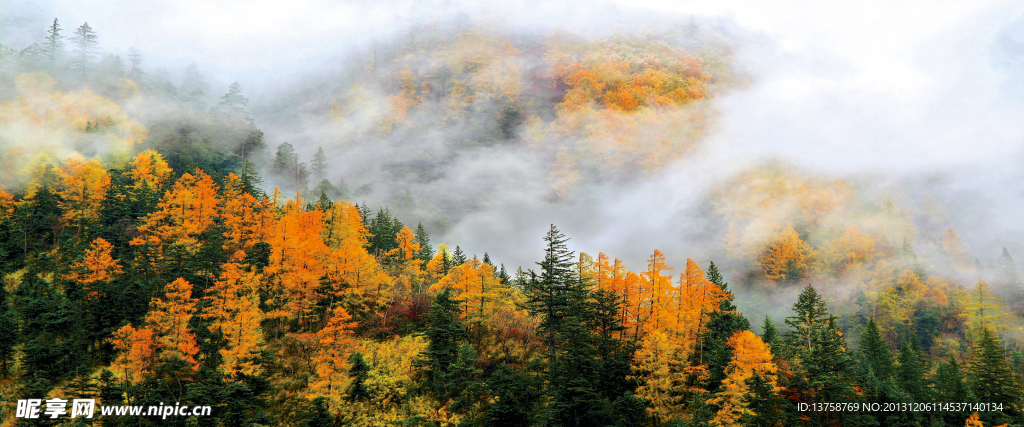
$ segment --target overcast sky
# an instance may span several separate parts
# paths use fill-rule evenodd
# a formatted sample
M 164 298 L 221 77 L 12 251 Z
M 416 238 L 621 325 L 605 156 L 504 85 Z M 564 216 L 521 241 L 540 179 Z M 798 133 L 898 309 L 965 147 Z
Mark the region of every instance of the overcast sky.
M 574 210 L 550 213 L 552 218 L 565 217 L 568 230 L 588 252 L 634 235 L 655 237 L 643 245 L 665 248 L 675 236 L 657 232 L 722 177 L 698 173 L 704 165 L 751 162 L 776 158 L 813 170 L 839 175 L 880 174 L 896 179 L 953 171 L 941 184 L 951 200 L 981 200 L 984 212 L 958 216 L 966 229 L 974 228 L 974 245 L 1006 243 L 1007 236 L 1024 236 L 1024 221 L 1020 217 L 1024 188 L 1020 153 L 1024 139 L 1024 3 L 1004 0 L 823 2 L 819 1 L 670 1 L 624 0 L 610 3 L 527 1 L 484 2 L 450 1 L 333 2 L 316 0 L 270 1 L 56 1 L 0 0 L 0 42 L 20 48 L 43 39 L 47 25 L 56 17 L 68 33 L 86 20 L 96 30 L 105 51 L 124 55 L 136 43 L 148 62 L 144 66 L 166 68 L 174 80 L 190 62 L 196 62 L 215 88 L 238 80 L 257 103 L 260 87 L 296 79 L 318 67 L 332 67 L 345 52 L 411 23 L 463 15 L 474 19 L 498 20 L 524 27 L 598 28 L 608 25 L 642 25 L 645 19 L 686 19 L 687 14 L 721 22 L 736 30 L 739 62 L 752 74 L 751 87 L 718 99 L 723 115 L 721 125 L 708 144 L 702 160 L 668 169 L 662 177 L 621 195 L 625 210 L 602 212 L 608 223 L 622 224 L 611 233 L 591 233 L 583 222 L 573 231 Z M 447 237 L 473 247 L 477 229 L 495 219 L 482 215 L 476 224 L 473 217 Z M 677 189 L 668 197 L 651 196 L 666 186 Z M 532 213 L 508 212 L 505 220 Z M 637 211 L 653 213 L 635 221 Z

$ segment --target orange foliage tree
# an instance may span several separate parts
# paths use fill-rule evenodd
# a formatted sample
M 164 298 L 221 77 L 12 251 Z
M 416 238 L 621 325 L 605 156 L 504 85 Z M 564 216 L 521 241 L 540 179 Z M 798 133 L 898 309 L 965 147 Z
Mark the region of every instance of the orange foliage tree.
M 809 272 L 817 254 L 799 235 L 790 225 L 779 232 L 763 251 L 759 257 L 760 264 L 766 278 L 773 281 L 778 282 L 789 280 L 798 280 Z
M 305 211 L 302 207 L 302 199 L 286 202 L 285 212 L 277 222 L 271 241 L 271 252 L 268 266 L 263 270 L 266 277 L 264 284 L 270 297 L 268 304 L 273 308 L 266 314 L 270 318 L 284 318 L 294 315 L 301 324 L 307 325 L 315 305 L 322 296 L 318 291 L 321 279 L 326 273 L 329 249 L 322 239 L 323 224 L 322 220 L 323 212 L 319 210 Z
M 224 250 L 229 254 L 234 254 L 237 250 L 245 251 L 250 249 L 254 244 L 271 240 L 276 223 L 274 207 L 266 197 L 259 201 L 249 193 L 243 191 L 243 183 L 234 173 L 230 173 L 225 181 L 223 214 L 222 214 L 225 230 Z
M 80 235 L 85 225 L 98 221 L 101 208 L 110 184 L 110 178 L 100 162 L 94 159 L 86 161 L 78 154 L 68 157 L 58 170 L 58 188 L 57 193 L 61 196 L 60 205 L 64 212 L 62 219 L 67 227 L 75 227 L 76 235 Z
M 184 173 L 169 191 L 164 195 L 159 203 L 156 211 L 147 216 L 145 223 L 138 227 L 141 236 L 131 240 L 131 245 L 141 245 L 148 244 L 159 251 L 170 245 L 178 245 L 193 253 L 199 249 L 199 235 L 212 226 L 218 217 L 221 203 L 217 187 L 212 178 L 201 170 L 197 169 L 195 175 Z
M 96 238 L 85 251 L 85 255 L 83 260 L 72 265 L 72 269 L 67 278 L 84 286 L 87 300 L 95 300 L 99 295 L 99 290 L 94 287 L 97 282 L 109 282 L 123 272 L 122 268 L 118 260 L 111 255 L 112 245 L 103 238 Z
M 229 263 L 221 266 L 221 277 L 206 293 L 203 299 L 209 303 L 200 316 L 209 321 L 209 329 L 224 338 L 224 346 L 220 351 L 222 358 L 221 368 L 227 378 L 239 373 L 247 375 L 258 375 L 261 371 L 260 367 L 254 362 L 259 356 L 264 346 L 264 337 L 260 325 L 265 316 L 260 308 L 259 285 L 262 275 L 254 271 L 248 271 L 237 263 Z
M 344 200 L 333 205 L 324 215 L 323 240 L 330 249 L 330 253 L 326 263 L 326 269 L 335 297 L 350 295 L 357 300 L 370 304 L 380 304 L 390 300 L 392 281 L 383 270 L 374 257 L 366 251 L 365 246 L 367 242 L 368 234 L 357 207 Z
M 746 405 L 749 389 L 748 380 L 756 375 L 766 380 L 777 392 L 776 379 L 777 367 L 773 361 L 773 357 L 769 347 L 755 334 L 747 330 L 738 332 L 728 339 L 727 345 L 733 349 L 733 358 L 725 370 L 727 376 L 722 384 L 722 391 L 707 402 L 716 405 L 720 408 L 710 424 L 717 426 L 739 426 L 741 417 L 757 415 Z
M 187 325 L 196 311 L 196 301 L 191 295 L 193 286 L 183 279 L 179 278 L 165 287 L 163 297 L 154 299 L 141 327 L 137 329 L 130 325 L 126 325 L 114 333 L 111 342 L 120 350 L 124 351 L 113 364 L 112 368 L 134 383 L 141 381 L 147 376 L 155 373 L 161 361 L 172 359 L 182 360 L 192 372 L 198 371 L 198 363 L 195 358 L 199 349 L 194 335 Z

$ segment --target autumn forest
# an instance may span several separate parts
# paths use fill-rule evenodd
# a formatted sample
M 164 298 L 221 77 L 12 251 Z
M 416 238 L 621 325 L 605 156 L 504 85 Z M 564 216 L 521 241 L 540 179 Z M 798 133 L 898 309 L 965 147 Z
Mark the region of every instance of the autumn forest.
M 194 63 L 180 77 L 148 66 L 144 52 L 103 53 L 103 29 L 54 20 L 34 45 L 0 47 L 0 416 L 3 425 L 378 426 L 986 426 L 1024 425 L 1024 283 L 1010 246 L 973 254 L 947 218 L 941 201 L 912 191 L 875 191 L 861 181 L 809 171 L 777 160 L 751 164 L 706 191 L 688 228 L 704 230 L 701 250 L 678 254 L 664 248 L 605 247 L 587 254 L 556 221 L 524 244 L 491 230 L 494 248 L 450 240 L 458 226 L 513 192 L 544 206 L 585 206 L 603 188 L 629 188 L 678 167 L 706 148 L 722 115 L 717 99 L 746 89 L 755 78 L 736 64 L 728 35 L 694 23 L 659 32 L 583 35 L 567 30 L 516 33 L 465 22 L 422 25 L 351 56 L 340 70 L 281 95 L 267 128 L 286 122 L 311 129 L 294 144 L 267 136 L 240 83 L 213 88 Z M 17 400 L 94 397 L 103 405 L 211 404 L 211 416 L 30 419 L 14 417 Z M 457 188 L 460 167 L 496 170 L 511 176 Z M 536 256 L 517 266 L 490 255 L 514 243 Z

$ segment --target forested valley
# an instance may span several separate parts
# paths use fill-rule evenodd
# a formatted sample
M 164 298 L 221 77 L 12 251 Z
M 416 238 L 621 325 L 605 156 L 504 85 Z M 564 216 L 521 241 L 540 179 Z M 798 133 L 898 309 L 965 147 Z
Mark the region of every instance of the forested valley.
M 293 94 L 325 134 L 344 141 L 340 147 L 302 151 L 284 141 L 268 141 L 251 114 L 241 84 L 214 91 L 193 64 L 176 84 L 164 73 L 145 68 L 142 53 L 133 49 L 125 60 L 99 50 L 101 31 L 85 24 L 68 31 L 55 19 L 44 41 L 25 47 L 0 46 L 0 385 L 0 416 L 4 425 L 365 426 L 993 426 L 1024 424 L 1024 284 L 1009 249 L 993 247 L 995 263 L 968 251 L 932 199 L 924 214 L 910 213 L 918 201 L 866 190 L 857 182 L 815 174 L 775 162 L 756 165 L 724 182 L 706 197 L 707 221 L 691 225 L 715 229 L 702 254 L 675 254 L 648 247 L 647 264 L 626 266 L 613 246 L 593 255 L 577 250 L 556 223 L 532 241 L 536 263 L 513 266 L 436 238 L 480 204 L 474 197 L 414 186 L 439 180 L 458 152 L 530 153 L 543 166 L 542 195 L 550 204 L 567 203 L 601 185 L 629 185 L 697 151 L 716 122 L 715 96 L 743 88 L 745 77 L 731 70 L 729 44 L 703 29 L 685 28 L 674 34 L 621 34 L 597 40 L 571 34 L 511 35 L 474 26 L 421 29 L 359 59 L 337 82 Z M 95 398 L 103 405 L 212 405 L 211 416 L 175 417 L 15 418 L 17 399 Z M 417 151 L 413 143 L 423 135 L 445 136 L 440 152 Z M 740 310 L 767 302 L 785 307 L 754 318 Z M 347 149 L 359 154 L 364 169 L 337 168 Z M 386 146 L 395 153 L 368 155 L 370 146 Z M 497 198 L 506 188 L 480 190 Z

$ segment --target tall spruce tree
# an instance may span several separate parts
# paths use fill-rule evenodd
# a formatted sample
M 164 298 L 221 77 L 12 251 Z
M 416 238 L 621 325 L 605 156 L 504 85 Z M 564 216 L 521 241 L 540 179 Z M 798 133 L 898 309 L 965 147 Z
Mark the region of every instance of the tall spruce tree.
M 429 235 L 422 224 L 418 222 L 415 233 L 415 242 L 420 246 L 420 250 L 415 254 L 415 258 L 421 261 L 426 265 L 434 256 L 434 249 L 431 245 Z
M 42 49 L 49 62 L 50 70 L 55 72 L 58 62 L 62 59 L 63 51 L 63 37 L 61 34 L 62 28 L 59 26 L 58 19 L 55 18 L 51 26 L 48 27 L 46 37 Z
M 869 318 L 868 324 L 861 335 L 859 344 L 860 348 L 861 364 L 865 374 L 869 368 L 878 379 L 885 380 L 891 376 L 893 369 L 893 358 L 887 344 L 882 338 L 877 326 L 873 318 Z
M 719 303 L 719 310 L 711 312 L 708 320 L 707 327 L 700 342 L 701 348 L 700 354 L 705 355 L 709 373 L 707 390 L 713 392 L 717 390 L 726 377 L 725 370 L 732 358 L 732 349 L 726 345 L 727 339 L 737 332 L 750 329 L 750 323 L 743 315 L 736 312 L 737 307 L 732 303 L 732 294 L 729 290 L 728 284 L 712 261 L 708 268 L 706 278 L 720 288 L 728 297 Z
M 427 318 L 428 326 L 425 334 L 430 341 L 426 350 L 416 364 L 423 367 L 427 387 L 439 402 L 453 402 L 453 410 L 463 409 L 469 406 L 474 389 L 479 388 L 479 384 L 476 379 L 480 372 L 475 369 L 475 352 L 467 342 L 468 334 L 458 317 L 461 303 L 453 298 L 450 288 L 446 287 L 433 300 Z
M 311 172 L 315 182 L 321 181 L 327 178 L 328 163 L 326 155 L 322 147 L 318 147 L 317 153 L 316 151 L 311 162 Z
M 98 43 L 96 34 L 87 22 L 76 29 L 71 40 L 75 45 L 75 55 L 72 64 L 72 70 L 77 72 L 84 76 L 87 74 L 98 53 Z
M 532 313 L 539 315 L 541 319 L 538 329 L 542 341 L 547 348 L 550 362 L 555 360 L 557 343 L 569 303 L 569 295 L 580 287 L 579 279 L 573 272 L 574 252 L 568 250 L 566 243 L 568 239 L 552 224 L 544 239 L 546 243 L 544 260 L 538 263 L 541 271 L 539 277 L 531 278 L 526 288 L 527 306 Z
M 1006 352 L 996 335 L 987 328 L 982 328 L 971 352 L 971 358 L 967 367 L 967 372 L 969 376 L 969 383 L 975 397 L 981 402 L 1004 403 L 1003 412 L 987 412 L 981 415 L 981 419 L 986 423 L 1001 424 L 1021 415 L 1018 406 L 1018 400 L 1021 395 L 1019 378 L 1011 369 L 1007 361 Z

